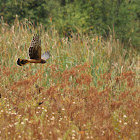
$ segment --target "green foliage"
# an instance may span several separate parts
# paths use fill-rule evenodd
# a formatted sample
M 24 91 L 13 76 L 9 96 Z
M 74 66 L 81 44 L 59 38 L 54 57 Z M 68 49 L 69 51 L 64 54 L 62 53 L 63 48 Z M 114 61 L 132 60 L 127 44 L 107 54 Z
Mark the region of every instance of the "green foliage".
M 9 23 L 13 22 L 17 14 L 20 20 L 26 18 L 35 23 L 35 24 L 40 23 L 44 24 L 49 29 L 53 24 L 61 36 L 71 36 L 72 32 L 77 33 L 90 33 L 90 32 L 107 37 L 110 33 L 115 34 L 117 38 L 128 45 L 132 45 L 138 48 L 140 44 L 139 28 L 140 10 L 139 11 L 140 0 L 109 0 L 111 1 L 105 0 L 49 0 L 42 0 L 38 1 L 34 0 L 25 0 L 27 1 L 21 0 L 0 0 L 1 5 L 0 6 L 0 16 L 3 16 L 5 20 Z
M 0 4 L 1 2 L 2 4 L 0 7 L 1 11 L 0 12 L 0 16 L 4 16 L 4 19 L 9 23 L 13 22 L 13 18 L 14 20 L 17 14 L 18 15 L 20 19 L 26 18 L 30 19 L 34 22 L 36 23 L 39 22 L 44 24 L 49 23 L 49 17 L 56 13 L 56 8 L 54 8 L 59 6 L 59 3 L 57 1 L 53 0 L 54 1 L 48 0 L 42 0 L 38 1 L 34 0 L 25 0 L 27 1 L 21 0 L 8 0 L 6 1 L 0 0 Z

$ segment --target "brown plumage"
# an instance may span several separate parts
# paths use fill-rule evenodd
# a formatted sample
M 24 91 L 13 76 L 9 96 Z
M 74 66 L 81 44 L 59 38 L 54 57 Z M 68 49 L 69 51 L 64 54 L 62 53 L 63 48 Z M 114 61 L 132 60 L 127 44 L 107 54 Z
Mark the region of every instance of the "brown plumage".
M 46 60 L 50 57 L 50 53 L 48 52 L 43 53 L 41 57 L 41 40 L 39 39 L 39 35 L 35 35 L 35 33 L 31 42 L 31 44 L 29 48 L 29 55 L 30 59 L 22 59 L 18 58 L 17 63 L 19 66 L 22 66 L 29 63 L 43 63 L 41 64 L 46 63 Z

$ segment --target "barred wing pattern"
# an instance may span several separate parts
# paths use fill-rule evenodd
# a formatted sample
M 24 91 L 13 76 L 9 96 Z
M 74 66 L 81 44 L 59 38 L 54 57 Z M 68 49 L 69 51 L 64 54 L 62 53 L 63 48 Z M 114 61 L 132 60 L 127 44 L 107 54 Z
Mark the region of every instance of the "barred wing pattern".
M 39 35 L 36 35 L 34 34 L 31 44 L 29 50 L 29 55 L 30 59 L 41 59 L 41 40 L 39 39 Z
M 42 54 L 42 57 L 41 54 L 41 40 L 39 39 L 39 35 L 35 35 L 35 33 L 31 42 L 31 44 L 29 48 L 29 55 L 30 59 L 22 59 L 18 58 L 17 63 L 19 66 L 22 66 L 29 63 L 39 63 L 43 64 L 47 62 L 45 61 L 49 58 L 50 58 L 51 55 L 50 54 L 48 51 Z

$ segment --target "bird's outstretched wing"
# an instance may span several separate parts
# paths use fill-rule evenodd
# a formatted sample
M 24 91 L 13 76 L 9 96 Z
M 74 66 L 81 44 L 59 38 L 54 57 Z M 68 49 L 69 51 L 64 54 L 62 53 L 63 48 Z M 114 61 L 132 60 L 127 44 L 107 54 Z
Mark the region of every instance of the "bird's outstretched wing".
M 46 52 L 41 55 L 41 59 L 45 60 L 49 59 L 51 55 L 50 54 L 48 51 Z
M 31 42 L 31 44 L 29 50 L 29 55 L 30 59 L 41 59 L 41 40 L 39 39 L 39 35 L 36 34 L 35 36 L 35 33 Z

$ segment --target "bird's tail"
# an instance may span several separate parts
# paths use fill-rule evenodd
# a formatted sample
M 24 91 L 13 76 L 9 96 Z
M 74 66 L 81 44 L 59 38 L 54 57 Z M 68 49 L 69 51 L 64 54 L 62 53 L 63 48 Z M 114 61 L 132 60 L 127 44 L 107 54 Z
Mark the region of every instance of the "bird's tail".
M 29 61 L 25 59 L 22 59 L 18 58 L 17 63 L 19 66 L 22 66 L 28 63 L 29 63 Z

